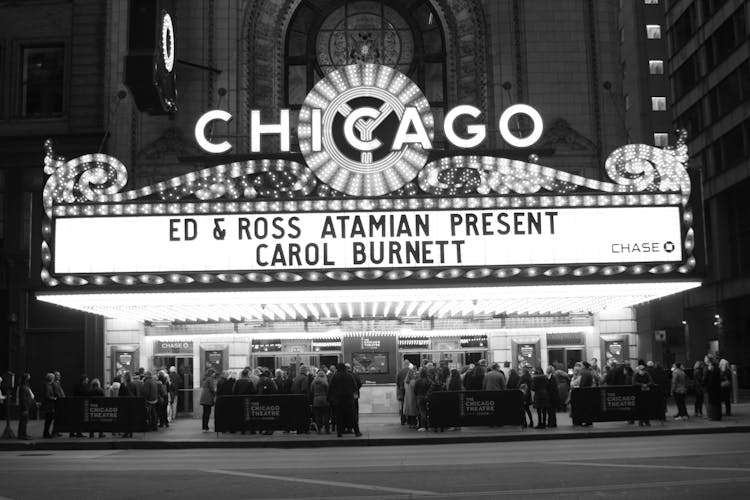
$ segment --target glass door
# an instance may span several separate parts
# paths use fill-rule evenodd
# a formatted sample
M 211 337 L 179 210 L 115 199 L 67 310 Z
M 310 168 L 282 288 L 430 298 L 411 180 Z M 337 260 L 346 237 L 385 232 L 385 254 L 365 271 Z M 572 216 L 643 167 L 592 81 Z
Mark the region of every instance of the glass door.
M 177 413 L 192 413 L 194 410 L 194 403 L 193 399 L 194 395 L 193 386 L 193 357 L 178 357 L 176 360 L 177 373 L 181 380 L 180 388 L 178 392 Z
M 573 368 L 576 363 L 583 361 L 583 349 L 579 347 L 557 347 L 548 349 L 548 364 L 552 365 L 556 368 L 560 368 L 569 372 L 572 373 Z

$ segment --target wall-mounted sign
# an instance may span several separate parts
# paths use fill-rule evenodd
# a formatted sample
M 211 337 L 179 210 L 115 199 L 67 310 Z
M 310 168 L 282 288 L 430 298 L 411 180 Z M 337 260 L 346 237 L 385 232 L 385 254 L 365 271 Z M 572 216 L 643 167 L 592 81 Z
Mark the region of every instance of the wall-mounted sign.
M 362 349 L 369 350 L 376 350 L 381 348 L 381 339 L 377 338 L 361 337 L 361 343 Z
M 193 355 L 193 340 L 154 340 L 154 355 L 174 355 L 176 354 Z
M 605 349 L 605 358 L 606 362 L 614 361 L 619 364 L 622 364 L 628 356 L 627 350 L 628 346 L 627 340 L 621 340 L 617 341 L 604 341 Z
M 199 215 L 188 217 L 160 216 L 59 218 L 55 222 L 54 272 L 59 273 L 133 273 L 223 271 L 270 271 L 320 269 L 358 269 L 408 267 L 506 266 L 653 262 L 657 261 L 678 262 L 682 259 L 680 211 L 678 207 L 612 207 L 608 208 L 565 208 L 530 210 L 452 210 L 322 213 L 234 214 Z
M 516 361 L 515 365 L 519 368 L 528 368 L 532 370 L 538 366 L 540 366 L 539 351 L 539 343 L 514 343 L 516 348 L 515 351 Z
M 211 368 L 215 373 L 222 373 L 224 364 L 224 350 L 212 350 L 208 349 L 203 352 L 204 354 L 204 372 Z
M 113 346 L 111 353 L 112 359 L 112 378 L 121 376 L 126 372 L 134 373 L 137 369 L 137 352 L 132 349 L 123 350 Z
M 548 346 L 583 345 L 584 343 L 584 332 L 554 332 L 546 334 Z

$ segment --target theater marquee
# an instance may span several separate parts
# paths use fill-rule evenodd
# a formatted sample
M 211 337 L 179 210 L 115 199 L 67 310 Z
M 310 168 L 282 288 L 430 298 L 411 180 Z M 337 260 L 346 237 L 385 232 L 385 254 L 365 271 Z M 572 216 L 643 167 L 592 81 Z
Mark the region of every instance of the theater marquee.
M 446 137 L 456 148 L 467 148 L 467 154 L 428 162 L 436 125 L 428 104 L 418 87 L 397 71 L 383 66 L 361 65 L 333 72 L 315 86 L 301 109 L 297 135 L 305 164 L 284 159 L 239 161 L 204 169 L 150 186 L 124 192 L 128 171 L 117 159 L 99 153 L 68 160 L 56 157 L 49 142 L 44 171 L 50 176 L 44 190 L 45 219 L 42 244 L 43 280 L 48 286 L 187 286 L 193 283 L 225 282 L 230 287 L 272 282 L 378 280 L 407 282 L 469 280 L 490 284 L 509 279 L 535 282 L 562 277 L 577 279 L 617 275 L 686 277 L 695 269 L 693 223 L 684 135 L 673 149 L 629 144 L 614 151 L 604 163 L 608 181 L 586 178 L 540 165 L 533 157 L 529 162 L 469 154 L 486 136 L 476 109 L 465 105 L 449 111 L 442 125 Z M 258 146 L 261 135 L 278 135 L 283 149 L 289 143 L 289 113 L 281 113 L 279 124 L 260 124 L 260 113 L 254 114 L 251 143 Z M 211 143 L 203 133 L 212 119 L 230 120 L 230 114 L 213 112 L 198 120 L 195 139 L 208 151 L 224 152 L 232 145 Z M 510 113 L 526 113 L 534 119 L 534 135 L 508 143 L 526 147 L 541 134 L 541 117 L 530 107 L 515 107 Z M 478 120 L 461 133 L 453 129 L 459 115 Z M 509 115 L 504 112 L 499 128 L 505 137 Z

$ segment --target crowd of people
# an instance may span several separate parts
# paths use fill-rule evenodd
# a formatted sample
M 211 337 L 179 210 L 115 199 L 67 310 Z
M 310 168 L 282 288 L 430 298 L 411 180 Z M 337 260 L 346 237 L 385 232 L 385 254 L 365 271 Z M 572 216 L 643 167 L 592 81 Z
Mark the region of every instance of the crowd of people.
M 335 430 L 339 438 L 345 433 L 353 433 L 356 437 L 360 437 L 358 399 L 362 383 L 358 375 L 352 371 L 349 363 L 340 363 L 336 365 L 318 367 L 301 365 L 293 378 L 283 369 L 277 369 L 272 373 L 270 369 L 263 367 L 254 368 L 246 367 L 241 372 L 239 378 L 235 378 L 233 373 L 224 371 L 220 373 L 211 368 L 207 369 L 201 383 L 200 403 L 202 407 L 202 431 L 209 432 L 211 413 L 217 397 L 232 395 L 302 394 L 308 398 L 311 415 L 311 427 L 315 432 L 328 434 Z M 272 434 L 273 430 L 265 430 L 263 434 Z M 256 433 L 251 427 L 248 432 Z
M 169 373 L 163 370 L 158 371 L 156 378 L 150 371 L 140 370 L 134 374 L 126 372 L 121 376 L 117 376 L 112 383 L 104 386 L 98 378 L 91 379 L 85 374 L 81 374 L 69 397 L 144 397 L 146 404 L 146 422 L 149 429 L 155 430 L 159 427 L 169 427 L 176 414 L 177 395 L 180 385 L 175 367 L 171 367 Z M 18 438 L 24 440 L 32 440 L 27 431 L 28 420 L 37 406 L 40 418 L 44 419 L 42 438 L 49 439 L 62 436 L 55 428 L 56 400 L 67 397 L 61 383 L 61 372 L 55 371 L 46 374 L 40 395 L 35 395 L 31 388 L 31 377 L 29 373 L 25 373 L 20 376 L 15 391 L 15 402 L 19 409 Z M 71 432 L 68 437 L 75 438 L 85 437 L 81 432 Z M 132 433 L 123 433 L 122 437 L 132 437 Z M 98 437 L 103 438 L 106 434 L 99 432 Z M 91 432 L 88 437 L 93 438 L 95 433 Z
M 688 378 L 681 363 L 674 363 L 670 372 L 658 363 L 639 360 L 635 370 L 628 364 L 610 360 L 602 370 L 597 359 L 593 359 L 576 363 L 570 371 L 564 371 L 560 365 L 550 365 L 546 368 L 525 366 L 505 371 L 498 363 L 489 364 L 483 359 L 459 369 L 450 367 L 444 362 L 437 364 L 424 359 L 419 369 L 406 359 L 396 377 L 396 385 L 401 423 L 422 433 L 432 427 L 433 431 L 443 430 L 429 423 L 430 396 L 437 391 L 520 390 L 522 394 L 524 417 L 523 426 L 541 429 L 557 427 L 557 412 L 569 410 L 571 389 L 601 386 L 615 386 L 634 385 L 645 391 L 657 386 L 663 397 L 663 408 L 666 414 L 668 397 L 673 396 L 678 410 L 674 420 L 688 419 L 686 400 L 688 389 Z M 721 420 L 723 403 L 726 415 L 731 415 L 732 378 L 729 362 L 725 359 L 717 360 L 713 354 L 708 354 L 703 361 L 696 362 L 693 369 L 693 389 L 695 393 L 694 416 L 704 416 L 703 407 L 706 399 L 707 415 L 713 420 Z M 591 426 L 593 421 L 584 419 L 580 426 Z M 650 420 L 641 420 L 638 426 L 650 426 Z M 536 410 L 537 422 L 535 426 L 531 407 Z
M 692 379 L 688 377 L 682 364 L 676 361 L 669 371 L 658 363 L 639 360 L 635 369 L 629 364 L 609 361 L 602 370 L 596 359 L 576 363 L 570 372 L 550 364 L 546 369 L 526 367 L 505 370 L 497 363 L 488 364 L 485 359 L 459 369 L 424 360 L 419 369 L 406 359 L 395 378 L 401 423 L 420 432 L 445 430 L 429 422 L 430 395 L 438 391 L 520 390 L 522 394 L 525 427 L 552 428 L 557 427 L 557 412 L 569 410 L 571 390 L 577 388 L 632 385 L 648 391 L 657 386 L 663 397 L 663 409 L 666 414 L 668 397 L 673 397 L 677 408 L 674 420 L 689 419 L 686 401 L 689 386 L 695 394 L 693 416 L 706 416 L 714 421 L 731 415 L 732 374 L 729 362 L 709 354 L 693 365 Z M 218 396 L 252 394 L 303 394 L 307 396 L 311 415 L 311 428 L 318 433 L 353 433 L 360 437 L 358 400 L 362 382 L 348 364 L 341 363 L 328 367 L 300 366 L 294 377 L 289 377 L 287 370 L 245 367 L 237 379 L 232 372 L 219 372 L 209 367 L 201 382 L 202 429 L 208 433 L 212 409 Z M 134 373 L 126 372 L 104 387 L 99 379 L 81 374 L 71 396 L 128 397 L 143 397 L 146 405 L 146 423 L 150 430 L 169 426 L 176 416 L 178 396 L 183 384 L 174 366 L 167 371 L 161 369 L 155 374 L 142 368 Z M 27 432 L 28 420 L 38 400 L 40 417 L 44 418 L 43 438 L 60 437 L 55 428 L 55 401 L 66 396 L 61 384 L 60 371 L 46 373 L 41 395 L 36 396 L 31 388 L 31 377 L 27 372 L 19 377 L 14 393 L 19 412 L 18 439 L 32 439 Z M 8 394 L 0 392 L 0 402 L 7 402 Z M 649 420 L 641 420 L 638 425 L 649 426 Z M 82 433 L 70 433 L 70 437 L 83 437 Z M 536 427 L 533 420 L 532 406 L 536 411 Z M 584 420 L 579 425 L 588 426 L 593 422 Z M 132 433 L 123 433 L 121 437 L 132 437 Z

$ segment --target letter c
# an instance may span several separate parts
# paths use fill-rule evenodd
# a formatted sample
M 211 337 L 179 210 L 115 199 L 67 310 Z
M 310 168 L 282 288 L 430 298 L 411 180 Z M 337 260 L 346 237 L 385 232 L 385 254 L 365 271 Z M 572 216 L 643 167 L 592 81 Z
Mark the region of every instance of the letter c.
M 230 150 L 232 146 L 227 140 L 217 144 L 211 142 L 206 138 L 205 129 L 208 124 L 215 120 L 220 120 L 228 123 L 232 119 L 232 115 L 228 112 L 223 110 L 211 110 L 202 115 L 196 123 L 194 134 L 199 146 L 204 150 L 210 153 L 224 153 Z

